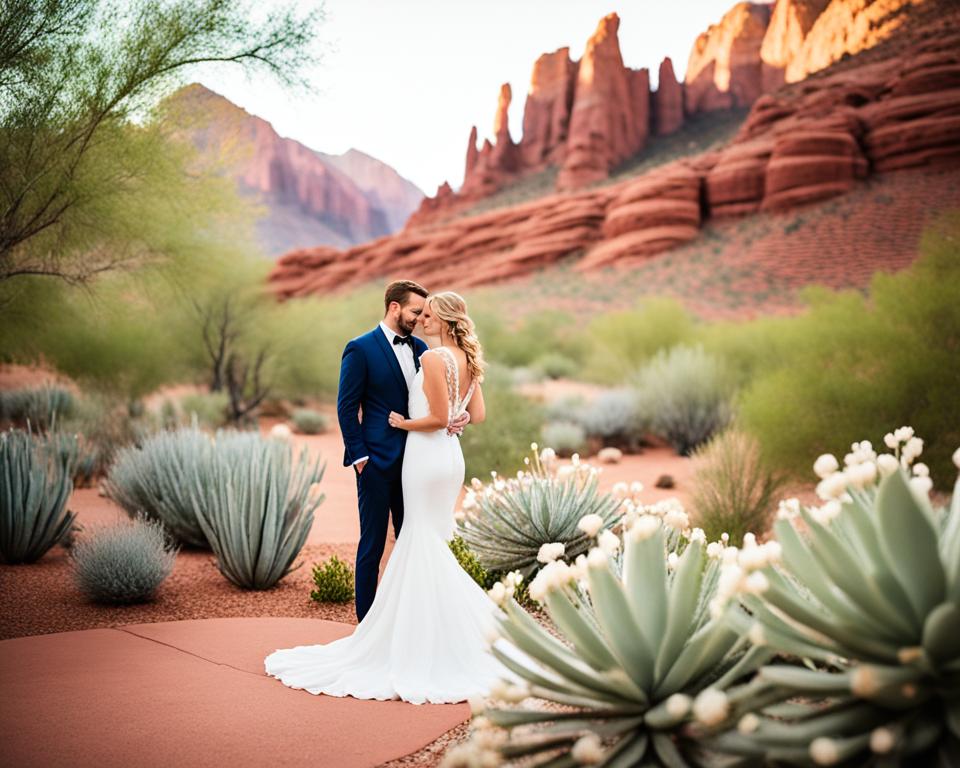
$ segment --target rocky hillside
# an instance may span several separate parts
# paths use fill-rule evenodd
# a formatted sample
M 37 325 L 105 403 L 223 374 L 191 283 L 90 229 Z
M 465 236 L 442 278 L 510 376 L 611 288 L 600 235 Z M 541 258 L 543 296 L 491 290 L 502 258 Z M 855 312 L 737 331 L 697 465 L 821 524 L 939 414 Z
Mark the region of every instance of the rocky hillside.
M 319 153 L 293 140 L 280 137 L 267 121 L 252 115 L 216 93 L 194 83 L 173 95 L 167 106 L 177 110 L 189 139 L 212 161 L 222 166 L 237 182 L 239 191 L 257 201 L 263 213 L 256 226 L 261 248 L 271 258 L 304 246 L 325 245 L 347 247 L 398 231 L 423 198 L 422 192 L 387 164 L 354 149 L 338 156 Z
M 616 183 L 557 193 L 516 206 L 458 218 L 416 216 L 402 233 L 343 251 L 324 248 L 294 252 L 281 259 L 270 281 L 280 296 L 301 295 L 397 274 L 422 280 L 428 284 L 463 287 L 513 278 L 571 258 L 577 271 L 645 263 L 652 255 L 697 239 L 706 222 L 761 212 L 783 211 L 852 191 L 865 179 L 907 168 L 940 168 L 960 161 L 960 11 L 955 4 L 931 0 L 914 10 L 903 6 L 894 37 L 798 82 L 758 96 L 738 134 L 723 147 L 679 160 Z M 573 106 L 563 150 L 546 141 L 534 156 L 563 156 L 559 180 L 567 170 L 583 169 L 588 145 L 597 136 L 577 132 Z M 606 17 L 584 56 L 596 76 L 619 59 L 615 17 Z M 723 58 L 722 66 L 708 65 L 715 74 L 726 67 L 734 93 L 747 93 L 746 84 L 763 82 L 763 68 L 745 69 L 738 54 Z M 630 96 L 641 77 L 622 72 L 611 79 L 620 116 L 637 106 Z M 764 47 L 755 32 L 756 18 L 744 16 L 741 3 L 728 38 L 749 37 L 751 46 Z M 582 108 L 593 112 L 587 123 L 602 136 L 609 116 L 598 97 Z M 709 38 L 721 34 L 714 29 L 695 48 L 699 56 L 721 60 Z M 536 125 L 551 125 L 560 103 L 543 98 L 544 110 Z M 568 70 L 561 59 L 544 65 L 542 83 Z M 651 103 L 654 131 L 670 115 L 654 96 Z M 621 126 L 611 147 L 626 146 L 639 135 Z M 960 186 L 947 186 L 942 206 L 960 206 Z M 856 25 L 844 39 L 856 40 L 858 30 L 879 28 L 871 21 Z M 525 139 L 511 151 L 516 163 L 532 145 Z M 495 154 L 495 145 L 474 157 L 475 168 Z M 795 56 L 781 57 L 786 80 Z M 715 105 L 708 87 L 698 105 Z M 864 14 L 875 6 L 892 4 L 859 2 Z M 778 18 L 779 2 L 770 16 L 770 25 Z M 549 90 L 556 98 L 563 89 L 555 85 Z M 675 96 L 664 103 L 676 110 Z M 839 4 L 833 0 L 820 16 Z M 505 89 L 500 106 L 510 98 Z M 561 136 L 558 126 L 548 135 Z

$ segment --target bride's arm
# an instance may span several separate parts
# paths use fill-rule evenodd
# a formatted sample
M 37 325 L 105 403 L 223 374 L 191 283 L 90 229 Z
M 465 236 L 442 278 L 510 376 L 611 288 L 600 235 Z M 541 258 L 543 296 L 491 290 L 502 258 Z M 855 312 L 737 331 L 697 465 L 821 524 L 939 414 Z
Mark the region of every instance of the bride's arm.
M 408 419 L 395 412 L 391 412 L 388 418 L 391 426 L 408 431 L 435 431 L 447 426 L 449 415 L 449 404 L 444 364 L 437 354 L 424 354 L 420 359 L 423 371 L 423 386 L 430 412 L 428 416 L 417 419 Z

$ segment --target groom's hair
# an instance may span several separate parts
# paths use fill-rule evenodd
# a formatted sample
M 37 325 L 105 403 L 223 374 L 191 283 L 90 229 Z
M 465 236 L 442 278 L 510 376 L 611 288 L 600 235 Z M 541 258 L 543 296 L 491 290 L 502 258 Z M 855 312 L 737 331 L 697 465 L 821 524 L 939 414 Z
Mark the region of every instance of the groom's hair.
M 427 290 L 419 284 L 410 280 L 399 280 L 390 283 L 386 288 L 384 299 L 385 312 L 389 310 L 389 307 L 392 302 L 397 302 L 401 307 L 405 306 L 411 293 L 416 294 L 424 298 L 429 295 Z

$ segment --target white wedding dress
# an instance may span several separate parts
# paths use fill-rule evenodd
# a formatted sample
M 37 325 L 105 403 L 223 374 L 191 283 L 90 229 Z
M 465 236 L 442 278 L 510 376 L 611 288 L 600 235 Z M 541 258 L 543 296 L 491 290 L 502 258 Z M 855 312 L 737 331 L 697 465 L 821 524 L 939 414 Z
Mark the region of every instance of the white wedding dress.
M 459 440 L 442 429 L 432 432 L 410 432 L 407 438 L 402 468 L 404 515 L 402 527 L 370 609 L 352 635 L 324 645 L 301 646 L 275 651 L 265 659 L 265 671 L 289 686 L 316 694 L 385 700 L 398 698 L 413 703 L 453 703 L 486 693 L 497 679 L 510 674 L 487 650 L 488 638 L 494 626 L 495 604 L 461 567 L 446 543 L 454 529 L 454 506 L 464 479 L 464 462 Z M 452 418 L 463 413 L 473 393 L 473 382 L 461 401 L 458 367 L 452 353 L 443 346 L 423 354 L 440 354 L 444 359 Z M 414 420 L 429 415 L 421 368 L 414 378 L 409 395 L 409 417 Z

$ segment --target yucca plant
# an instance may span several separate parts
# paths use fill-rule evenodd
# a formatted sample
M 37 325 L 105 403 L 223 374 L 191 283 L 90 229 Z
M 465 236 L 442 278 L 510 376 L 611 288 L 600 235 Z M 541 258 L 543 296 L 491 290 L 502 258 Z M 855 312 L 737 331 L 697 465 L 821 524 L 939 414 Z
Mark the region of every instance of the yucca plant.
M 751 576 L 735 572 L 726 576 L 728 585 L 753 577 L 755 594 L 739 597 L 754 616 L 748 621 L 738 609 L 730 625 L 774 651 L 806 659 L 810 669 L 773 666 L 762 668 L 754 681 L 730 696 L 736 698 L 740 732 L 723 735 L 714 742 L 721 748 L 798 765 L 960 765 L 960 481 L 956 484 L 950 509 L 934 510 L 929 501 L 930 480 L 925 465 L 913 462 L 923 448 L 908 426 L 884 438 L 894 452 L 877 456 L 868 442 L 854 444 L 842 470 L 833 455 L 821 456 L 814 467 L 823 479 L 817 489 L 827 504 L 816 509 L 789 504 L 774 529 L 782 550 L 782 565 L 760 561 Z M 954 457 L 960 467 L 960 450 Z
M 46 439 L 18 429 L 12 429 L 0 434 L 0 559 L 9 564 L 35 562 L 68 534 L 76 516 L 66 508 L 73 486 L 73 462 L 77 453 L 61 443 L 52 444 Z
M 534 443 L 531 470 L 519 472 L 516 478 L 501 478 L 494 473 L 492 481 L 486 485 L 475 479 L 467 493 L 458 522 L 458 533 L 487 571 L 503 573 L 517 571 L 527 578 L 543 563 L 537 559 L 542 547 L 549 544 L 563 544 L 567 557 L 572 559 L 587 550 L 591 540 L 577 525 L 584 516 L 594 514 L 600 516 L 604 528 L 615 526 L 621 516 L 621 500 L 609 493 L 600 493 L 598 485 L 598 471 L 575 456 L 572 466 L 560 467 L 551 461 L 542 463 Z
M 0 420 L 5 420 L 44 431 L 61 421 L 73 411 L 75 403 L 73 394 L 65 388 L 51 384 L 46 384 L 39 387 L 19 389 L 0 393 Z
M 304 447 L 295 462 L 291 445 L 287 441 L 263 438 L 259 434 L 222 430 L 216 433 L 214 458 L 204 472 L 192 471 L 189 484 L 190 497 L 203 533 L 216 554 L 219 569 L 228 580 L 240 587 L 248 589 L 268 589 L 294 569 L 292 563 L 302 548 L 313 523 L 314 512 L 325 497 L 314 493 L 312 487 L 322 479 L 324 469 L 318 460 L 311 463 L 308 450 Z
M 629 524 L 622 541 L 610 532 L 600 532 L 599 545 L 571 566 L 559 559 L 547 565 L 530 584 L 530 595 L 543 602 L 560 640 L 510 600 L 508 588 L 490 591 L 504 608 L 498 624 L 502 638 L 495 641 L 490 650 L 523 683 L 503 686 L 492 695 L 515 703 L 531 697 L 551 703 L 524 708 L 487 708 L 472 743 L 462 752 L 465 762 L 541 758 L 532 765 L 672 766 L 717 764 L 721 758 L 698 743 L 696 722 L 709 727 L 725 720 L 729 704 L 722 690 L 769 659 L 769 652 L 754 647 L 711 610 L 723 547 L 718 543 L 706 546 L 702 531 L 686 532 L 679 543 L 682 553 L 668 552 L 668 527 L 660 517 L 644 514 Z M 621 564 L 616 561 L 621 546 L 625 547 Z
M 189 546 L 209 548 L 206 536 L 199 521 L 188 478 L 194 475 L 207 478 L 213 460 L 214 448 L 210 437 L 195 425 L 168 432 L 159 432 L 145 439 L 141 446 L 128 446 L 120 450 L 103 484 L 108 497 L 115 501 L 132 517 L 142 512 L 152 519 L 159 520 L 176 540 Z

